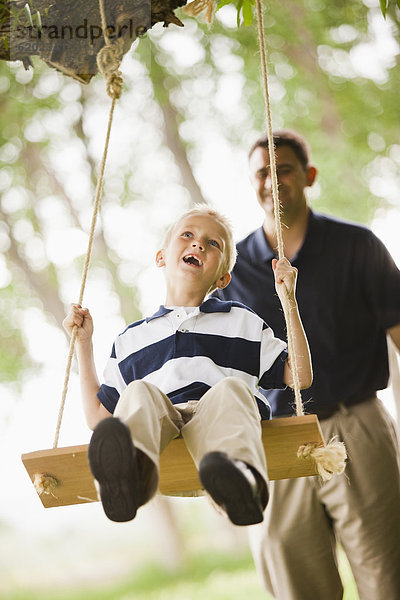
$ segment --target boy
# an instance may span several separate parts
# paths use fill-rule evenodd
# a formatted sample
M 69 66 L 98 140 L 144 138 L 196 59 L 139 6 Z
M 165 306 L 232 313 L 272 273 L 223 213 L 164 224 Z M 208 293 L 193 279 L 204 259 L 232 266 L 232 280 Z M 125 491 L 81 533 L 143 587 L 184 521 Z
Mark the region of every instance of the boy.
M 225 218 L 206 206 L 198 206 L 185 214 L 169 229 L 163 247 L 156 255 L 156 266 L 165 269 L 167 291 L 165 304 L 152 316 L 132 324 L 116 339 L 105 372 L 105 382 L 100 386 L 94 366 L 92 344 L 93 323 L 88 310 L 74 304 L 63 325 L 69 333 L 77 326 L 77 351 L 85 413 L 89 427 L 94 430 L 89 447 L 89 464 L 100 489 L 100 496 L 105 513 L 113 521 L 126 521 L 134 518 L 139 507 L 151 499 L 158 487 L 159 455 L 171 439 L 181 434 L 198 468 L 201 483 L 214 501 L 224 509 L 234 524 L 245 525 L 261 522 L 268 499 L 266 463 L 261 438 L 260 417 L 269 418 L 269 406 L 257 387 L 276 388 L 292 384 L 292 378 L 285 343 L 274 336 L 270 328 L 254 313 L 242 304 L 204 298 L 214 290 L 228 285 L 237 254 L 231 229 Z M 307 341 L 299 318 L 295 296 L 296 271 L 285 258 L 273 263 L 278 293 L 281 298 L 285 287 L 291 308 L 302 387 L 308 387 L 313 379 Z

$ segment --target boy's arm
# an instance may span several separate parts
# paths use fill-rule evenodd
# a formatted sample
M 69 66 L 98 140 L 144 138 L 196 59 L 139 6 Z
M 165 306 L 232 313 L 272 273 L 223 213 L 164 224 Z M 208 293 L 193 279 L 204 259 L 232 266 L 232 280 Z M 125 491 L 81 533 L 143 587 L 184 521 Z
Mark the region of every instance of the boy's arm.
M 300 388 L 303 389 L 310 387 L 312 383 L 313 377 L 311 359 L 308 343 L 300 317 L 295 294 L 297 275 L 297 269 L 291 266 L 290 262 L 285 258 L 278 260 L 274 259 L 272 262 L 272 267 L 274 271 L 276 290 L 283 306 L 286 301 L 289 310 L 294 343 L 294 350 L 296 355 Z M 291 368 L 291 357 L 289 355 L 285 365 L 283 381 L 287 385 L 293 388 L 293 374 Z
M 71 335 L 75 324 L 78 328 L 75 347 L 78 361 L 83 404 L 86 421 L 90 429 L 94 429 L 100 420 L 113 415 L 102 405 L 97 397 L 100 385 L 95 366 L 94 359 L 92 342 L 93 326 L 93 321 L 88 309 L 84 309 L 79 305 L 73 304 L 69 313 L 64 320 L 63 325 L 66 331 Z

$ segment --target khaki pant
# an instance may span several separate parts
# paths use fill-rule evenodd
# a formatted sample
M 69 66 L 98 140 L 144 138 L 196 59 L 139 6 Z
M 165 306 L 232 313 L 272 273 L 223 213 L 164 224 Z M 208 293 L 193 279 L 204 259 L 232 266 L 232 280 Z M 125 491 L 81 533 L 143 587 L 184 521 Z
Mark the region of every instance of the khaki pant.
M 345 442 L 349 458 L 345 473 L 324 484 L 317 478 L 303 478 L 270 482 L 270 497 L 263 524 L 250 527 L 250 541 L 256 566 L 267 590 L 278 600 L 341 600 L 343 592 L 336 561 L 336 540 L 340 542 L 346 553 L 356 581 L 360 600 L 400 600 L 400 476 L 399 453 L 393 421 L 379 400 L 375 398 L 351 407 L 344 407 L 330 418 L 320 422 L 326 441 L 336 434 Z
M 228 377 L 220 381 L 205 393 L 200 400 L 177 406 L 172 405 L 168 397 L 155 386 L 142 380 L 131 382 L 121 395 L 113 416 L 120 418 L 129 428 L 136 447 L 148 456 L 159 471 L 159 455 L 171 440 L 181 434 L 197 467 L 205 454 L 212 451 L 223 451 L 232 458 L 240 459 L 256 469 L 267 482 L 266 463 L 261 437 L 260 416 L 255 398 L 245 383 L 240 378 Z

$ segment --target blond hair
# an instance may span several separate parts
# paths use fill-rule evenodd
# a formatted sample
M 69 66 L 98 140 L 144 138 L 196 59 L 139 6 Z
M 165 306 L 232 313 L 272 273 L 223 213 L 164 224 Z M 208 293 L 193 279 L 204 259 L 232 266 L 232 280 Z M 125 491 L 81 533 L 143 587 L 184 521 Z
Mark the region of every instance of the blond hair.
M 221 268 L 222 274 L 231 272 L 236 262 L 237 252 L 231 224 L 228 218 L 224 215 L 206 204 L 202 204 L 198 203 L 191 209 L 182 215 L 173 223 L 169 227 L 165 235 L 163 243 L 163 247 L 166 248 L 170 241 L 173 232 L 182 220 L 192 216 L 210 216 L 221 225 L 225 232 L 225 243 L 223 263 Z

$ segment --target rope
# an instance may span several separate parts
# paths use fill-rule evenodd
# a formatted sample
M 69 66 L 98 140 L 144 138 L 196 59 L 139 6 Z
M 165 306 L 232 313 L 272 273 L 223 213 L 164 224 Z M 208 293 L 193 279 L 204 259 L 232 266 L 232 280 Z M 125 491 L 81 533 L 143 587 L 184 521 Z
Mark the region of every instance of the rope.
M 258 30 L 258 35 L 265 104 L 270 162 L 270 170 L 274 208 L 275 224 L 278 254 L 279 260 L 285 256 L 282 230 L 281 213 L 279 198 L 275 151 L 272 123 L 268 82 L 268 73 L 266 55 L 266 48 L 264 31 L 262 7 L 261 0 L 256 0 L 256 7 Z M 304 415 L 304 411 L 300 389 L 300 385 L 296 352 L 294 350 L 294 337 L 291 322 L 290 308 L 287 296 L 283 303 L 283 307 L 287 328 L 287 334 L 288 348 L 291 364 L 291 369 L 293 377 L 293 387 L 295 399 L 296 413 L 299 416 Z
M 50 475 L 40 474 L 41 473 L 36 473 L 33 480 L 33 484 L 36 490 L 39 495 L 45 494 L 46 495 L 51 495 L 55 498 L 58 498 L 54 493 L 60 482 L 54 477 Z
M 105 142 L 94 199 L 92 216 L 87 249 L 83 269 L 78 304 L 82 305 L 92 250 L 95 231 L 103 187 L 104 173 L 107 156 L 114 112 L 115 104 L 116 100 L 121 96 L 123 80 L 119 68 L 120 62 L 123 56 L 121 38 L 115 44 L 111 44 L 107 30 L 104 6 L 104 0 L 99 0 L 99 4 L 104 38 L 106 44 L 100 51 L 97 57 L 97 63 L 100 71 L 106 79 L 107 85 L 107 93 L 112 99 L 108 120 Z M 59 439 L 59 434 L 63 416 L 76 340 L 78 328 L 75 326 L 72 332 L 66 366 L 63 386 L 59 411 L 58 415 L 53 448 L 57 448 Z
M 108 33 L 108 29 L 107 25 L 105 11 L 104 2 L 103 0 L 99 0 L 99 7 L 101 20 L 102 30 L 106 46 L 110 46 L 111 44 L 110 39 Z
M 329 481 L 334 474 L 342 473 L 345 470 L 347 454 L 343 443 L 339 441 L 334 436 L 325 447 L 314 443 L 308 443 L 299 447 L 297 454 L 298 458 L 310 458 L 314 460 L 319 474 L 323 481 Z
M 285 257 L 284 250 L 281 216 L 275 154 L 268 82 L 268 75 L 265 38 L 263 21 L 262 0 L 256 0 L 256 7 L 258 30 L 258 36 L 265 103 L 271 178 L 278 255 L 279 259 Z M 312 458 L 315 462 L 319 474 L 324 481 L 329 480 L 333 474 L 339 474 L 344 471 L 347 454 L 344 444 L 332 438 L 326 446 L 322 447 L 315 444 L 305 444 L 299 448 L 297 454 L 298 458 Z M 285 295 L 283 306 L 287 329 L 287 341 L 293 379 L 293 388 L 295 399 L 296 413 L 298 417 L 304 415 L 304 410 L 300 388 L 299 371 L 294 341 L 294 336 L 291 321 L 291 311 L 287 295 Z

